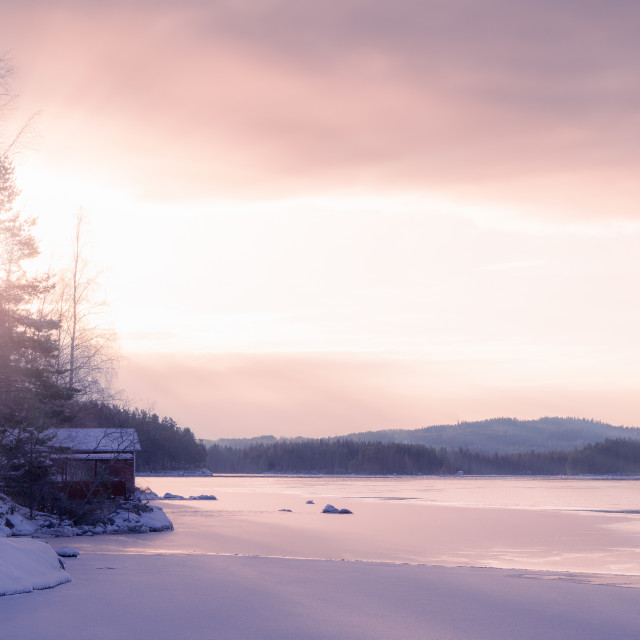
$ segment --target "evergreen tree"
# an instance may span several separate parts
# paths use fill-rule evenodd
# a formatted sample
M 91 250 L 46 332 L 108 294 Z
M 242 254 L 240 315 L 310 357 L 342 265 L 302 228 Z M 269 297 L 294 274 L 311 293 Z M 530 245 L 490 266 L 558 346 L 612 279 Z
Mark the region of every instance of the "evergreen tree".
M 67 405 L 73 394 L 69 388 L 58 384 L 59 373 L 56 369 L 56 347 L 53 337 L 57 324 L 47 316 L 43 302 L 52 285 L 47 277 L 33 276 L 27 273 L 24 263 L 38 256 L 39 250 L 32 232 L 35 220 L 23 218 L 14 206 L 18 193 L 14 178 L 14 170 L 8 156 L 0 156 L 0 484 L 6 492 L 22 499 L 24 504 L 32 509 L 40 504 L 50 479 L 51 467 L 44 453 L 48 439 L 47 430 L 65 420 Z
M 32 231 L 35 220 L 25 219 L 13 208 L 18 193 L 15 183 L 13 166 L 6 155 L 0 158 L 0 421 L 37 427 L 40 422 L 49 421 L 58 422 L 62 414 L 65 401 L 70 399 L 70 390 L 57 384 L 56 349 L 53 333 L 58 325 L 44 312 L 42 302 L 51 287 L 48 277 L 31 276 L 25 271 L 24 262 L 39 256 L 39 250 Z

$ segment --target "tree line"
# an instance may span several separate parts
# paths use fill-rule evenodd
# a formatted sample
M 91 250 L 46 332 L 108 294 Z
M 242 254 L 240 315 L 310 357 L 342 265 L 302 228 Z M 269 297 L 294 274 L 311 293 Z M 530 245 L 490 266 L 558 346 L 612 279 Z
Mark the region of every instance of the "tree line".
M 172 417 L 159 417 L 156 413 L 138 408 L 129 409 L 117 405 L 96 401 L 86 401 L 76 406 L 71 426 L 110 428 L 130 428 L 136 430 L 140 442 L 141 450 L 136 457 L 136 468 L 139 473 L 196 469 L 204 467 L 206 463 L 207 452 L 205 446 L 188 427 L 180 427 Z
M 354 441 L 347 439 L 310 439 L 301 441 L 279 441 L 267 444 L 261 443 L 239 448 L 215 444 L 208 448 L 207 466 L 213 473 L 288 473 L 390 475 L 449 475 L 459 473 L 475 475 L 579 475 L 583 474 L 602 475 L 640 475 L 640 441 L 629 439 L 610 439 L 570 451 L 526 452 L 503 454 L 490 454 L 462 448 L 454 449 L 437 448 L 411 444 Z

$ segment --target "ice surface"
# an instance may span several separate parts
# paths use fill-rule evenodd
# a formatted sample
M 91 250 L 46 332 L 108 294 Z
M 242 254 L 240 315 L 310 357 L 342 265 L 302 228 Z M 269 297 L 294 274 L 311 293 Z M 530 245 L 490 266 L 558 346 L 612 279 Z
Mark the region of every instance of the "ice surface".
M 534 508 L 512 508 L 492 501 L 516 501 L 508 482 L 499 483 L 500 495 L 488 494 L 488 504 L 456 504 L 442 479 L 424 480 L 423 493 L 433 501 L 415 499 L 417 492 L 402 491 L 403 480 L 316 480 L 249 478 L 212 478 L 150 483 L 159 494 L 170 489 L 187 495 L 215 491 L 221 501 L 171 501 L 164 505 L 177 530 L 142 536 L 73 537 L 72 543 L 82 554 L 68 566 L 74 582 L 50 592 L 0 599 L 1 634 L 12 640 L 102 640 L 133 637 L 173 640 L 177 638 L 255 639 L 356 640 L 593 640 L 637 638 L 640 625 L 640 589 L 612 585 L 639 585 L 639 514 L 576 512 L 556 507 L 547 482 L 527 480 L 524 497 Z M 301 507 L 309 494 L 322 504 L 348 504 L 358 515 L 353 519 L 326 518 L 317 507 Z M 612 484 L 611 502 L 626 508 L 637 498 L 640 482 L 628 481 Z M 582 496 L 573 496 L 587 506 L 599 489 L 596 481 L 581 483 Z M 300 508 L 284 517 L 277 509 L 294 501 Z M 586 575 L 575 571 L 608 570 L 619 575 Z M 541 486 L 545 506 L 536 509 L 534 496 Z M 525 570 L 454 565 L 522 566 Z
M 86 552 L 69 566 L 74 582 L 50 592 L 0 600 L 1 635 L 12 640 L 110 640 L 114 638 L 254 640 L 598 640 L 638 638 L 640 590 L 581 583 L 577 580 L 545 580 L 513 571 L 500 570 L 274 558 L 219 556 L 197 553 L 128 554 Z M 143 538 L 160 543 L 165 534 Z
M 141 479 L 159 493 L 169 491 L 186 495 L 214 492 L 219 501 L 168 501 L 162 504 L 171 519 L 178 518 L 185 524 L 163 543 L 173 549 L 191 549 L 198 545 L 197 529 L 205 526 L 209 532 L 207 552 L 254 555 L 284 555 L 297 558 L 364 560 L 450 565 L 634 575 L 640 576 L 640 516 L 637 512 L 640 479 L 564 478 L 465 478 L 271 477 L 157 478 Z M 320 511 L 326 503 L 354 510 L 354 518 L 329 518 Z M 300 504 L 286 519 L 277 511 L 282 507 Z M 317 506 L 302 504 L 312 498 Z

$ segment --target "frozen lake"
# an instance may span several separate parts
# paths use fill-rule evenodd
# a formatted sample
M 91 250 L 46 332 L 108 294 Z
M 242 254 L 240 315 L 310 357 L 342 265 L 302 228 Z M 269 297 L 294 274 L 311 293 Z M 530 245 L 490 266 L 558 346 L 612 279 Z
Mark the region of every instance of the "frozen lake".
M 218 501 L 161 501 L 169 517 L 180 522 L 176 531 L 152 543 L 127 536 L 123 541 L 106 538 L 98 543 L 119 551 L 158 553 L 162 551 L 300 558 L 397 562 L 451 566 L 468 566 L 580 572 L 640 576 L 640 479 L 449 477 L 307 477 L 221 476 L 209 478 L 138 478 L 138 486 L 148 486 L 162 496 L 167 491 L 185 496 L 214 493 Z M 354 516 L 333 516 L 320 513 L 326 502 L 353 510 Z
M 50 540 L 54 548 L 70 544 L 81 552 L 66 563 L 73 581 L 51 590 L 0 598 L 0 625 L 4 636 L 13 640 L 109 640 L 114 637 L 165 640 L 197 638 L 273 640 L 514 640 L 595 640 L 637 637 L 640 617 L 640 533 L 640 516 L 636 512 L 640 481 L 600 479 L 488 478 L 217 477 L 209 478 L 138 478 L 138 485 L 182 495 L 216 494 L 218 501 L 159 501 L 177 528 L 173 532 Z M 326 502 L 353 510 L 354 515 L 330 515 L 320 513 Z

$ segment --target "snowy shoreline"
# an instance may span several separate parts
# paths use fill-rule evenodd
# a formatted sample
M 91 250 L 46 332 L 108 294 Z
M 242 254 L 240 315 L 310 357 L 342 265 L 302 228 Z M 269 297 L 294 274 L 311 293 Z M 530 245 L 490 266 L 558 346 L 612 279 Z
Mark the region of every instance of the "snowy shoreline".
M 52 588 L 71 581 L 71 576 L 65 572 L 54 550 L 44 541 L 27 538 L 16 538 L 14 539 L 0 539 L 0 596 L 7 596 Z
M 74 581 L 52 591 L 0 598 L 2 629 L 13 640 L 84 640 L 90 631 L 91 640 L 106 640 L 120 636 L 173 640 L 177 637 L 272 640 L 294 637 L 309 640 L 514 640 L 595 640 L 636 637 L 640 616 L 640 551 L 636 552 L 640 523 L 638 514 L 567 512 L 576 500 L 584 507 L 626 509 L 636 503 L 637 487 L 631 483 L 572 482 L 448 481 L 319 481 L 178 479 L 148 481 L 154 491 L 188 495 L 214 491 L 219 500 L 164 499 L 160 502 L 175 525 L 175 531 L 148 536 L 115 535 L 74 537 L 60 542 L 75 546 L 80 557 L 68 559 L 67 569 Z M 354 510 L 351 516 L 321 514 L 326 501 Z M 407 501 L 420 489 L 431 502 Z M 544 508 L 522 510 L 525 499 Z
M 71 581 L 56 553 L 44 540 L 74 537 L 159 532 L 173 529 L 173 525 L 160 506 L 147 504 L 142 507 L 141 503 L 128 503 L 125 508 L 117 510 L 106 517 L 105 522 L 87 526 L 74 526 L 71 521 L 58 521 L 53 515 L 36 512 L 31 520 L 28 509 L 14 503 L 4 495 L 0 494 L 0 597 L 51 588 Z

